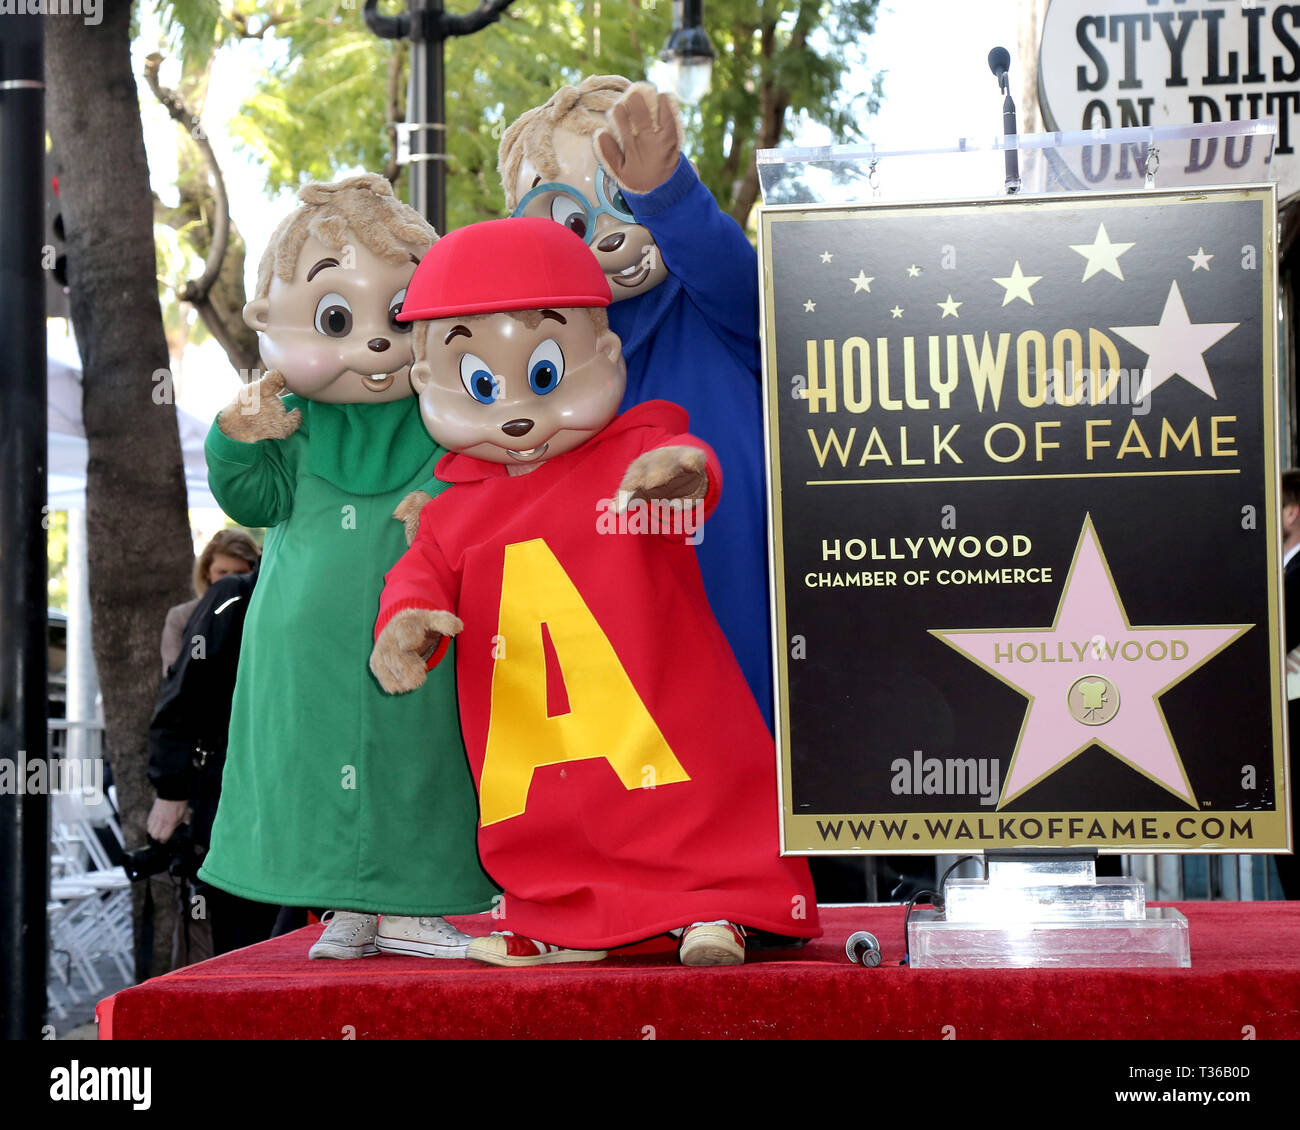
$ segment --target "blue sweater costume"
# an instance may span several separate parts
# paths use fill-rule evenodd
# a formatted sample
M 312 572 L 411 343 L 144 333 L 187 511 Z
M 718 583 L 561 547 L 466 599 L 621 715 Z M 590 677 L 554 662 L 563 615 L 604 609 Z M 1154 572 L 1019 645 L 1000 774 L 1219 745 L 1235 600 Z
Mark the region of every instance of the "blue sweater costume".
M 669 274 L 656 288 L 608 306 L 610 326 L 620 338 L 627 367 L 627 387 L 620 411 L 649 400 L 666 399 L 687 409 L 692 433 L 707 441 L 720 459 L 724 484 L 721 500 L 696 551 L 710 604 L 770 729 L 773 721 L 772 665 L 769 620 L 764 447 L 761 397 L 757 258 L 739 225 L 721 211 L 684 156 L 668 181 L 647 194 L 623 193 L 635 217 L 653 236 Z

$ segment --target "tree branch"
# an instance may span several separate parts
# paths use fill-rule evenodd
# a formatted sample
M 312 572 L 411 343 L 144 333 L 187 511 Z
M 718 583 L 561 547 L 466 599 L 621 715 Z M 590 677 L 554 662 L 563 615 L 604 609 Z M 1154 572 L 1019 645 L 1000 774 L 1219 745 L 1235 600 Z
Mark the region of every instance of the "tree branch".
M 238 12 L 229 14 L 221 12 L 219 19 L 231 27 L 237 39 L 264 39 L 267 33 L 277 27 L 289 22 L 291 17 L 286 15 L 267 15 L 256 31 L 251 31 L 247 16 Z
M 242 379 L 249 380 L 257 378 L 245 376 L 260 369 L 260 360 L 256 353 L 250 353 L 232 332 L 217 312 L 213 304 L 205 300 L 194 304 L 201 319 L 212 336 L 222 348 Z
M 240 372 L 250 372 L 260 365 L 255 342 L 238 321 L 243 291 L 242 277 L 230 277 L 223 286 L 223 268 L 234 242 L 238 250 L 238 259 L 233 265 L 233 276 L 240 275 L 243 253 L 242 242 L 232 228 L 224 180 L 210 144 L 201 131 L 191 128 L 199 120 L 178 93 L 162 86 L 157 78 L 162 56 L 154 52 L 146 61 L 145 80 L 173 119 L 188 129 L 210 176 L 213 190 L 211 240 L 202 275 L 179 288 L 176 298 L 193 305 L 204 325 L 225 352 L 232 366 Z M 198 204 L 200 218 L 207 208 L 201 199 Z M 234 301 L 234 324 L 230 320 L 232 310 L 227 298 Z
M 144 76 L 150 88 L 175 121 L 187 129 L 203 157 L 213 180 L 215 208 L 211 243 L 203 272 L 199 279 L 187 282 L 178 295 L 181 300 L 190 302 L 198 306 L 207 302 L 212 286 L 218 278 L 228 242 L 230 221 L 228 200 L 225 185 L 214 151 L 202 130 L 194 128 L 198 125 L 198 116 L 190 110 L 177 92 L 161 86 L 157 73 L 164 58 L 156 52 L 147 57 Z

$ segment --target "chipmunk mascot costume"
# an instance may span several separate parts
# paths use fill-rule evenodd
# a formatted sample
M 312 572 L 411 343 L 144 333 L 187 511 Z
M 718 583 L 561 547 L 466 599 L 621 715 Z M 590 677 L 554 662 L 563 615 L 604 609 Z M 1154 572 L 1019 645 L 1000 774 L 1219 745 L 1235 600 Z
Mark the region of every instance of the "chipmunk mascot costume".
M 219 811 L 201 878 L 234 894 L 262 902 L 331 908 L 335 915 L 310 956 L 348 958 L 384 951 L 462 957 L 467 939 L 440 916 L 481 911 L 492 904 L 494 889 L 480 868 L 475 848 L 475 800 L 460 736 L 452 673 L 439 672 L 414 694 L 397 700 L 384 693 L 365 668 L 384 573 L 404 551 L 403 525 L 391 517 L 396 503 L 415 487 L 437 491 L 430 474 L 442 452 L 423 429 L 410 378 L 410 327 L 396 320 L 414 269 L 437 237 L 417 213 L 395 199 L 384 177 L 367 175 L 301 189 L 301 205 L 278 226 L 260 263 L 256 297 L 244 311 L 269 371 L 220 413 L 205 444 L 212 491 L 226 513 L 244 525 L 269 527 L 259 582 L 249 609 L 239 665 Z
M 694 431 L 715 450 L 727 475 L 728 488 L 699 547 L 699 562 L 710 603 L 770 729 L 773 711 L 759 331 L 758 274 L 756 253 L 738 224 L 722 211 L 682 153 L 682 127 L 673 97 L 618 76 L 601 75 L 561 89 L 542 106 L 526 111 L 503 133 L 498 160 L 508 208 L 517 216 L 537 216 L 558 221 L 586 241 L 612 289 L 609 324 L 620 339 L 628 373 L 621 409 L 657 398 L 686 408 Z
M 687 432 L 687 414 L 676 405 L 654 400 L 619 414 L 625 377 L 619 339 L 608 327 L 609 283 L 582 240 L 549 219 L 517 218 L 471 225 L 442 238 L 417 268 L 400 318 L 415 321 L 413 383 L 427 428 L 448 451 L 435 473 L 456 486 L 423 507 L 413 545 L 389 573 L 382 596 L 370 666 L 385 690 L 417 694 L 454 635 L 461 720 L 480 801 L 479 849 L 485 868 L 504 889 L 499 932 L 471 941 L 467 956 L 505 967 L 600 959 L 608 948 L 679 930 L 684 965 L 743 962 L 746 926 L 797 940 L 820 934 L 807 863 L 779 856 L 773 740 L 708 604 L 692 544 L 702 519 L 716 512 L 723 486 L 719 464 L 709 446 Z

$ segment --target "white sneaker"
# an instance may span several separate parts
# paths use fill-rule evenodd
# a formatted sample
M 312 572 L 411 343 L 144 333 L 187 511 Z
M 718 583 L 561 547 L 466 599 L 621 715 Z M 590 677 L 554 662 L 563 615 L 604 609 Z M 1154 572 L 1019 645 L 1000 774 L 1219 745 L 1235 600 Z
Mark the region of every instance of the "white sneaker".
M 697 922 L 686 928 L 681 937 L 679 948 L 679 959 L 681 964 L 689 966 L 705 966 L 743 964 L 745 956 L 744 928 L 723 919 L 713 922 Z
M 384 915 L 380 923 L 376 941 L 380 952 L 437 958 L 464 958 L 470 938 L 440 917 L 413 917 Z
M 330 910 L 321 919 L 327 927 L 309 951 L 308 958 L 352 959 L 377 955 L 379 950 L 375 943 L 378 920 L 377 915 L 354 912 Z

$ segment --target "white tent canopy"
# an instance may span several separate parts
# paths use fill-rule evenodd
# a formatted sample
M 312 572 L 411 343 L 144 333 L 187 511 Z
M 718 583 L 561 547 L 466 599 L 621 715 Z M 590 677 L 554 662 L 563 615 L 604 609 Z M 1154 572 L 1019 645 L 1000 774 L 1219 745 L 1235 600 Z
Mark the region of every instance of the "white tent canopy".
M 82 366 L 74 340 L 52 324 L 47 324 L 48 426 L 48 505 L 51 510 L 84 509 L 88 449 L 82 414 Z M 209 425 L 177 407 L 176 413 L 184 463 L 189 508 L 210 508 L 218 505 L 208 489 L 204 444 Z

